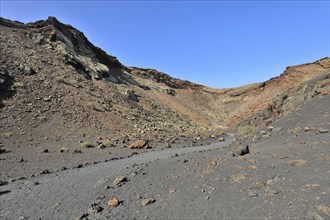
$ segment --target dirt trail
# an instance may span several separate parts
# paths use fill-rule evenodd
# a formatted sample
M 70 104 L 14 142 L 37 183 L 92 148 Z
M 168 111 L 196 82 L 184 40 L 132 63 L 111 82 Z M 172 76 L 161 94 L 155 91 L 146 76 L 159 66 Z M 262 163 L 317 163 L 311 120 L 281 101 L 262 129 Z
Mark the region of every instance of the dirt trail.
M 86 208 L 90 204 L 97 200 L 106 185 L 111 185 L 116 176 L 125 175 L 130 170 L 126 169 L 138 164 L 146 163 L 161 159 L 166 159 L 171 157 L 198 151 L 202 151 L 220 148 L 227 146 L 231 143 L 234 137 L 232 135 L 227 137 L 226 141 L 205 146 L 189 147 L 178 149 L 168 149 L 140 154 L 132 157 L 86 167 L 80 169 L 70 170 L 52 174 L 45 175 L 35 178 L 13 182 L 1 187 L 0 201 L 1 205 L 1 217 L 4 219 L 17 219 L 23 216 L 28 219 L 36 219 L 34 218 L 49 219 L 53 218 L 60 219 L 76 218 L 81 213 L 86 212 Z

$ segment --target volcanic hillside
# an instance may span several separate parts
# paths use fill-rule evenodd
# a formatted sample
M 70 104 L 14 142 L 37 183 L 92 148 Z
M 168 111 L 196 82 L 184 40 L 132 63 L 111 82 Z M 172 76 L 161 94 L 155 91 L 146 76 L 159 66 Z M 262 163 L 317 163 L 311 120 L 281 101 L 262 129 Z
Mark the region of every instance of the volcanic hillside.
M 312 96 L 329 94 L 329 78 L 330 58 L 324 58 L 311 63 L 289 67 L 280 76 L 263 83 L 258 83 L 236 88 L 224 89 L 215 89 L 173 78 L 166 74 L 153 69 L 145 69 L 134 67 L 128 67 L 118 61 L 115 57 L 108 54 L 88 41 L 84 34 L 70 25 L 63 24 L 53 17 L 49 19 L 25 24 L 0 18 L 0 29 L 1 54 L 0 63 L 0 135 L 8 141 L 13 140 L 45 142 L 74 138 L 106 136 L 110 138 L 131 138 L 150 137 L 160 138 L 181 135 L 202 135 L 221 132 L 241 125 L 250 124 L 254 126 L 262 126 L 293 110 Z

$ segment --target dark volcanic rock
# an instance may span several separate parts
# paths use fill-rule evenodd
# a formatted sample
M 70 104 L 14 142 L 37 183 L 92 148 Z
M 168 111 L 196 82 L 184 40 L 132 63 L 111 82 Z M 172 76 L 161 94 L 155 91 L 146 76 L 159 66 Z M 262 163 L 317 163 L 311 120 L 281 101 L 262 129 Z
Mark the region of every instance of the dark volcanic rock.
M 242 141 L 238 141 L 234 142 L 234 143 L 230 145 L 230 149 L 231 148 L 233 152 L 232 151 L 233 156 L 239 157 L 237 156 L 243 156 L 249 153 L 250 152 L 249 147 L 248 145 L 244 145 L 240 142 Z

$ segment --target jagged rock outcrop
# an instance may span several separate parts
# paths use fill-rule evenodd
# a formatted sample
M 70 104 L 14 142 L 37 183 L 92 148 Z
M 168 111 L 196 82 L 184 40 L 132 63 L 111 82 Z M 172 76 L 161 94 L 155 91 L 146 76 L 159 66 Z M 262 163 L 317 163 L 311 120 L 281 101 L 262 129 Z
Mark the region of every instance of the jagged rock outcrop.
M 328 70 L 310 79 L 306 82 L 298 85 L 287 90 L 281 93 L 270 102 L 266 108 L 256 112 L 251 116 L 244 119 L 240 124 L 240 126 L 249 125 L 267 126 L 271 123 L 277 120 L 277 119 L 297 110 L 303 104 L 308 101 L 312 98 L 319 95 L 324 96 L 330 94 L 330 71 Z M 324 65 L 328 65 L 325 62 Z M 283 73 L 280 77 L 283 77 Z M 315 62 L 318 63 L 319 61 Z
M 35 43 L 48 49 L 52 49 L 58 53 L 62 54 L 64 63 L 72 66 L 80 73 L 89 79 L 98 79 L 105 78 L 113 83 L 129 83 L 143 87 L 126 73 L 126 67 L 119 62 L 116 57 L 110 55 L 101 49 L 95 46 L 86 38 L 84 34 L 70 25 L 66 25 L 60 22 L 54 17 L 50 17 L 46 20 L 41 20 L 36 22 L 24 24 L 17 22 L 10 21 L 0 17 L 0 24 L 7 27 L 23 29 L 27 30 L 26 34 L 28 37 L 33 38 Z M 30 72 L 33 73 L 33 69 L 26 72 Z M 32 37 L 32 32 L 34 33 Z
M 155 82 L 158 83 L 163 83 L 169 87 L 175 89 L 189 89 L 187 88 L 193 89 L 197 89 L 202 88 L 202 86 L 191 82 L 173 78 L 166 74 L 153 69 L 148 69 L 133 67 L 129 67 L 130 73 L 132 73 L 132 74 L 143 78 L 150 79 Z

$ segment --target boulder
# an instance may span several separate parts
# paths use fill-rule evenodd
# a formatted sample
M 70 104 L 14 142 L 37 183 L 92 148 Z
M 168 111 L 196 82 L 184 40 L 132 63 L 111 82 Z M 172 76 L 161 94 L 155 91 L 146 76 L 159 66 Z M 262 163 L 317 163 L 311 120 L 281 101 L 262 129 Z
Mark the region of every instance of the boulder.
M 241 156 L 243 156 L 249 153 L 250 152 L 249 147 L 248 145 L 244 145 L 239 141 L 237 141 L 232 144 L 231 144 L 230 148 L 231 146 L 233 153 L 232 155 L 236 157 Z

